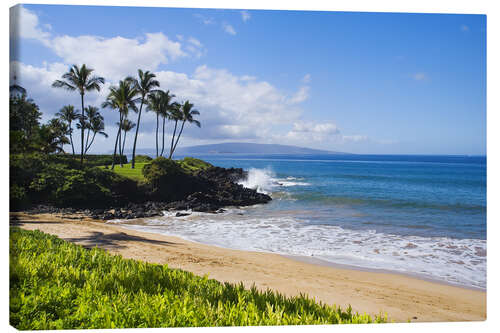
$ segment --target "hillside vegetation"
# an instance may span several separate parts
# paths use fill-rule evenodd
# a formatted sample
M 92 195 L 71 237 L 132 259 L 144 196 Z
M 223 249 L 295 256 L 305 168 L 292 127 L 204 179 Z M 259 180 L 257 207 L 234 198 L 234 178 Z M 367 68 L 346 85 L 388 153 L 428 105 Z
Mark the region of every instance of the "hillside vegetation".
M 111 255 L 97 248 L 90 250 L 38 231 L 28 231 L 11 227 L 10 236 L 10 323 L 19 330 L 101 328 L 119 328 L 205 326 L 266 325 L 324 324 L 386 322 L 386 318 L 378 316 L 374 318 L 353 313 L 351 309 L 343 310 L 338 307 L 317 303 L 305 296 L 287 297 L 272 291 L 261 292 L 254 288 L 247 289 L 241 284 L 235 285 L 197 276 L 189 272 L 170 268 L 166 265 L 152 264 Z

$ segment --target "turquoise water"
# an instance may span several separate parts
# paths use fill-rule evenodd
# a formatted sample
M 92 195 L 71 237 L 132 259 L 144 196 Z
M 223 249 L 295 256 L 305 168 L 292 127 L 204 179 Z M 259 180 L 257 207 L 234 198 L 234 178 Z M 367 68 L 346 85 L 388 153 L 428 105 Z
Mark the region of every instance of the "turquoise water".
M 403 235 L 434 236 L 486 239 L 486 157 L 411 156 L 357 155 L 313 155 L 297 156 L 269 155 L 267 156 L 241 156 L 228 158 L 223 156 L 202 156 L 205 160 L 222 167 L 240 167 L 247 170 L 254 169 L 265 170 L 285 186 L 275 186 L 267 190 L 287 193 L 292 201 L 282 200 L 274 201 L 266 209 L 286 209 L 299 208 L 315 211 L 315 219 L 309 223 L 334 225 L 355 229 L 374 229 L 379 232 L 389 232 Z M 336 217 L 335 211 L 347 209 L 357 212 Z
M 152 231 L 176 235 L 197 241 L 232 248 L 273 252 L 291 255 L 311 256 L 335 263 L 375 269 L 391 270 L 473 287 L 486 288 L 486 157 L 471 156 L 331 155 L 221 155 L 197 156 L 215 165 L 223 167 L 240 167 L 249 171 L 249 178 L 241 184 L 269 194 L 274 198 L 269 204 L 243 208 L 234 208 L 223 214 L 194 214 L 181 220 L 168 216 L 150 221 L 144 225 Z

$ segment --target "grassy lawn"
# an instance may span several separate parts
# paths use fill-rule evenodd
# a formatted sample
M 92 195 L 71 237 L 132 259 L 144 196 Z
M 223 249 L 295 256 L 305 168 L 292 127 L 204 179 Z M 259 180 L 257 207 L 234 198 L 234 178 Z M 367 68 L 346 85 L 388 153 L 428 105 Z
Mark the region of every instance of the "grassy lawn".
M 145 162 L 143 163 L 135 163 L 135 167 L 133 170 L 131 167 L 131 163 L 125 164 L 124 164 L 122 168 L 119 164 L 115 165 L 115 167 L 113 171 L 120 175 L 133 179 L 137 181 L 143 181 L 145 180 L 142 173 L 143 166 L 150 162 Z M 104 169 L 104 165 L 99 167 Z
M 119 164 L 116 164 L 113 171 L 122 176 L 130 178 L 137 181 L 144 181 L 145 179 L 142 174 L 142 170 L 145 165 L 152 162 L 144 162 L 135 164 L 135 169 L 130 168 L 132 163 L 124 164 L 122 168 Z M 193 173 L 199 170 L 205 169 L 211 167 L 212 165 L 202 160 L 190 157 L 187 157 L 182 160 L 175 160 L 178 164 L 185 172 L 189 173 Z M 104 166 L 98 166 L 103 169 L 104 169 Z
M 20 330 L 77 329 L 88 328 L 114 328 L 210 326 L 329 324 L 387 322 L 385 317 L 354 313 L 350 308 L 344 309 L 319 303 L 305 296 L 287 297 L 271 290 L 259 291 L 255 288 L 246 288 L 241 284 L 223 283 L 164 265 L 152 264 L 111 255 L 105 251 L 97 248 L 90 250 L 38 231 L 28 231 L 17 228 L 10 229 L 10 324 Z

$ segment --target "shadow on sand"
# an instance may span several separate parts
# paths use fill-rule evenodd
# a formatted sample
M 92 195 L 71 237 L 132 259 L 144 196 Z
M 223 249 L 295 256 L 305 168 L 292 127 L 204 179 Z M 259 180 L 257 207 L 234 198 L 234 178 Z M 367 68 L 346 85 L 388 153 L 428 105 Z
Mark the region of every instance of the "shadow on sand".
M 121 232 L 113 233 L 109 234 L 105 234 L 101 232 L 94 231 L 89 235 L 84 236 L 80 237 L 68 238 L 63 238 L 68 241 L 77 243 L 87 248 L 92 248 L 96 246 L 107 249 L 118 249 L 128 247 L 122 243 L 131 241 L 159 245 L 175 245 L 176 243 L 165 241 L 157 240 L 146 238 L 140 236 L 136 236 Z

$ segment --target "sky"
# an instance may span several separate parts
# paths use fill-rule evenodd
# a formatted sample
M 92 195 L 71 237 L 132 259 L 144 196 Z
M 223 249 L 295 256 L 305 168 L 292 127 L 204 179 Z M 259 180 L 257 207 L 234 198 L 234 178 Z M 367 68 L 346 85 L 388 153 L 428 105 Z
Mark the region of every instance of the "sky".
M 230 142 L 276 143 L 360 154 L 486 154 L 486 15 L 325 12 L 269 10 L 242 10 L 34 5 L 11 7 L 11 79 L 27 89 L 29 95 L 41 108 L 44 123 L 68 103 L 80 108 L 79 94 L 50 87 L 53 81 L 61 78 L 72 64 L 85 64 L 107 80 L 100 92 L 89 92 L 85 97 L 86 105 L 100 106 L 105 99 L 109 88 L 128 75 L 136 76 L 139 68 L 155 72 L 163 90 L 171 90 L 179 102 L 189 100 L 200 113 L 201 128 L 187 126 L 178 146 Z M 109 138 L 97 137 L 91 153 L 109 152 L 114 148 L 118 117 L 116 110 L 101 109 Z M 138 143 L 138 148 L 154 148 L 156 119 L 152 112 L 145 112 L 142 118 Z M 167 123 L 167 136 L 171 135 L 173 124 Z M 135 122 L 138 115 L 131 113 L 128 117 Z M 75 130 L 74 142 L 80 141 Z

